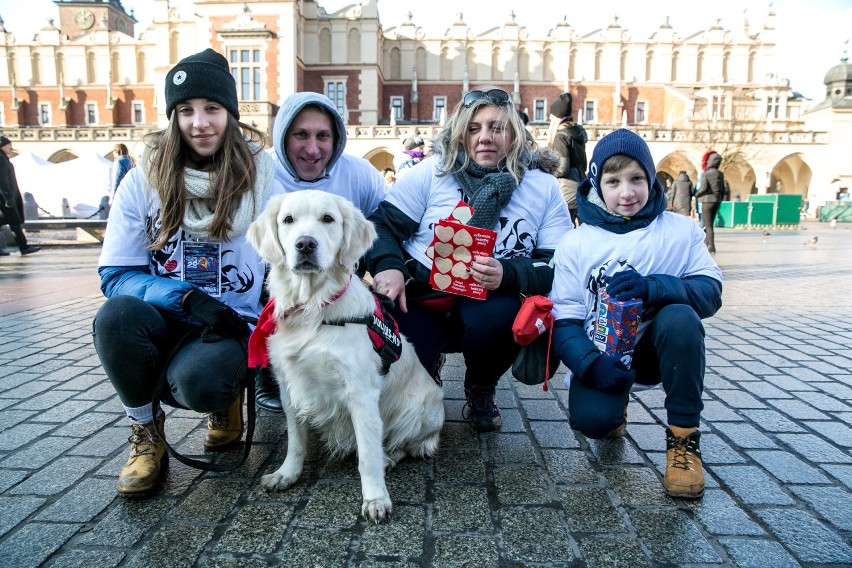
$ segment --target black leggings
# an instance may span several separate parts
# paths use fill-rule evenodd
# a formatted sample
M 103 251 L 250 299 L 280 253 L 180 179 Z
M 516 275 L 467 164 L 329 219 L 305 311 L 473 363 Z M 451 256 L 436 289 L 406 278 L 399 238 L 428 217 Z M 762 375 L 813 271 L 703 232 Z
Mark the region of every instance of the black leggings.
M 96 315 L 93 324 L 94 345 L 106 373 L 123 404 L 128 407 L 138 407 L 151 403 L 156 384 L 169 356 L 184 336 L 195 326 L 179 319 L 134 296 L 115 296 L 106 301 Z M 237 396 L 248 369 L 246 349 L 237 339 L 229 338 L 213 343 L 203 343 L 199 337 L 195 337 L 180 348 L 170 362 L 167 373 L 169 389 L 162 395 L 162 403 L 206 413 L 224 411 Z

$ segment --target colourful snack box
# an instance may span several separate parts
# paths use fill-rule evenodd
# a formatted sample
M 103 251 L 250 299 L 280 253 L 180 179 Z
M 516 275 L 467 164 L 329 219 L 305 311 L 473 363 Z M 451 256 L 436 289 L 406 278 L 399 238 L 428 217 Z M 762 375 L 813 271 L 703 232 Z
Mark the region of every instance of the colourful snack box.
M 433 260 L 430 283 L 433 289 L 477 299 L 486 299 L 487 293 L 485 287 L 475 282 L 468 271 L 472 258 L 479 257 L 492 256 L 496 239 L 496 232 L 464 224 L 460 219 L 469 220 L 473 210 L 461 201 L 449 219 L 441 219 L 435 225 L 435 235 L 427 253 Z
M 600 292 L 598 313 L 593 341 L 598 348 L 606 354 L 616 356 L 629 368 L 632 361 L 632 356 L 637 336 L 642 306 L 642 301 L 636 299 L 620 301 L 610 297 L 604 289 Z

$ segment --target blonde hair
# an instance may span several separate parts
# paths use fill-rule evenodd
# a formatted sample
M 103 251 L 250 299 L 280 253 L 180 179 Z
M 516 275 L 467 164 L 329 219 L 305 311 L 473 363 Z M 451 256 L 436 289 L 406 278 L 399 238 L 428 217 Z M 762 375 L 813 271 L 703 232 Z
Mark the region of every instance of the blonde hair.
M 265 135 L 255 128 L 239 122 L 229 113 L 222 145 L 201 169 L 211 172 L 211 186 L 215 201 L 209 236 L 223 241 L 227 240 L 232 214 L 246 192 L 253 190 L 257 175 L 255 155 L 262 151 Z M 145 164 L 148 182 L 158 193 L 161 203 L 161 228 L 154 242 L 149 246 L 149 250 L 161 250 L 179 229 L 185 214 L 186 193 L 184 172 L 190 159 L 188 149 L 181 136 L 176 112 L 172 112 L 167 129 L 145 136 L 145 142 L 150 150 Z M 258 144 L 254 150 L 249 146 L 249 140 Z
M 456 157 L 460 148 L 464 149 L 464 142 L 472 119 L 481 107 L 489 105 L 496 106 L 487 96 L 474 101 L 470 106 L 465 107 L 462 100 L 453 110 L 443 130 L 433 139 L 433 151 L 440 157 L 439 175 L 448 175 L 457 173 L 465 169 L 470 165 L 471 159 L 465 151 L 464 160 L 460 167 L 455 166 Z M 512 132 L 513 138 L 512 143 L 503 162 L 503 166 L 513 177 L 518 185 L 524 173 L 529 166 L 533 156 L 539 149 L 531 134 L 525 127 L 519 114 L 514 108 L 511 101 L 499 106 L 504 109 L 505 125 Z M 500 88 L 490 85 L 485 85 L 472 90 L 486 91 Z

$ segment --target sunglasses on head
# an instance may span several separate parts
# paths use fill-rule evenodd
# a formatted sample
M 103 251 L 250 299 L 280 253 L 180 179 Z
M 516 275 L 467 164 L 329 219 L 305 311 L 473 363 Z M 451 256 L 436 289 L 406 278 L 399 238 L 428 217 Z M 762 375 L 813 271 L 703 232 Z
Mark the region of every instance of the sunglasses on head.
M 510 98 L 508 93 L 500 89 L 492 89 L 487 91 L 475 90 L 468 92 L 463 99 L 463 106 L 467 108 L 480 99 L 487 99 L 492 104 L 499 106 L 509 104 Z

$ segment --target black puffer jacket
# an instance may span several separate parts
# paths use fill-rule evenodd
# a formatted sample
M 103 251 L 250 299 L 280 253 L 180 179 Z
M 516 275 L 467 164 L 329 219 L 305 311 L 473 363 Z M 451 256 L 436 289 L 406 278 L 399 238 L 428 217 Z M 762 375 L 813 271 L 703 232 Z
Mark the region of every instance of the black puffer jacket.
M 718 203 L 723 201 L 725 193 L 725 182 L 723 173 L 718 169 L 723 157 L 715 152 L 708 157 L 706 170 L 702 177 L 701 185 L 696 193 L 697 201 L 701 203 Z
M 0 149 L 0 213 L 2 213 L 3 223 L 11 225 L 20 225 L 24 219 L 23 199 L 19 190 L 13 165 L 10 160 L 4 152 Z

